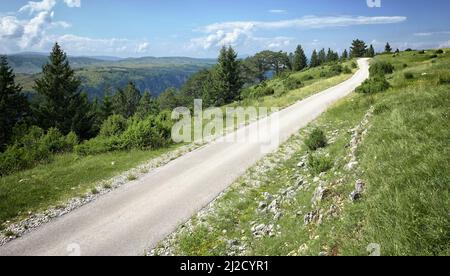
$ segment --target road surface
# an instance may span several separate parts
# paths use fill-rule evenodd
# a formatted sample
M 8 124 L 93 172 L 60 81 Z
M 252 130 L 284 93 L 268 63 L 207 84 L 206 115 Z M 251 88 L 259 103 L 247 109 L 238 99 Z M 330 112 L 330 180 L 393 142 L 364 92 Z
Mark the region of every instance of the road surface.
M 175 230 L 179 224 L 185 222 L 193 215 L 207 205 L 249 168 L 265 155 L 264 147 L 268 141 L 232 142 L 221 139 L 185 155 L 151 172 L 138 180 L 125 185 L 91 203 L 46 224 L 20 238 L 0 247 L 0 255 L 29 255 L 33 256 L 64 255 L 141 255 Z M 276 141 L 284 142 L 292 135 L 312 121 L 338 100 L 348 95 L 368 77 L 368 59 L 360 59 L 358 63 L 360 68 L 349 80 L 297 103 L 273 115 L 279 117 L 279 129 L 268 129 L 265 138 Z M 236 131 L 233 135 L 255 129 L 257 123 L 253 123 Z

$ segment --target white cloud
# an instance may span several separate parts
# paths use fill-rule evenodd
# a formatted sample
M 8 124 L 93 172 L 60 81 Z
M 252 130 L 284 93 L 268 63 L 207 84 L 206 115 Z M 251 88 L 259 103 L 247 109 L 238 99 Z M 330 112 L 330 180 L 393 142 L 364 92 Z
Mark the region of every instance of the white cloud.
M 445 35 L 450 34 L 450 31 L 440 31 L 438 32 L 427 32 L 415 33 L 414 36 L 418 36 L 423 37 L 428 36 L 441 35 Z
M 282 14 L 287 13 L 287 11 L 282 9 L 273 9 L 268 11 L 270 12 L 268 13 Z
M 77 8 L 81 7 L 81 0 L 64 0 L 64 1 L 68 7 L 72 7 L 70 8 L 77 7 Z
M 22 36 L 24 32 L 24 29 L 21 23 L 16 17 L 12 16 L 8 16 L 4 17 L 0 17 L 0 38 L 3 39 L 13 38 L 17 38 Z
M 143 43 L 139 43 L 139 46 L 138 44 L 136 52 L 139 53 L 147 53 L 149 51 L 150 47 L 150 43 L 146 42 L 141 42 Z
M 30 14 L 35 13 L 46 11 L 50 11 L 54 8 L 56 4 L 56 0 L 43 0 L 39 2 L 31 1 L 29 1 L 26 5 L 21 8 L 20 8 L 19 12 L 24 12 L 29 11 Z
M 275 21 L 242 21 L 226 22 L 211 24 L 199 30 L 206 32 L 213 32 L 219 30 L 228 30 L 238 28 L 243 29 L 273 30 L 291 28 L 313 29 L 317 28 L 338 27 L 345 27 L 357 25 L 364 25 L 387 24 L 400 23 L 406 21 L 408 17 L 400 16 L 395 16 L 389 17 L 385 16 L 375 17 L 358 16 L 356 17 L 348 16 L 326 17 L 307 16 L 298 19 Z
M 445 42 L 444 42 L 439 45 L 439 48 L 450 48 L 450 40 Z
M 208 25 L 197 30 L 208 35 L 196 38 L 191 40 L 188 48 L 192 49 L 199 48 L 206 50 L 220 47 L 225 45 L 238 46 L 248 45 L 252 43 L 273 40 L 266 46 L 270 48 L 281 48 L 289 43 L 287 41 L 292 42 L 292 38 L 280 44 L 280 38 L 267 38 L 255 36 L 255 32 L 260 31 L 268 31 L 286 29 L 309 29 L 352 26 L 359 25 L 390 24 L 403 22 L 408 19 L 402 16 L 384 17 L 345 16 L 329 17 L 324 17 L 308 16 L 297 19 L 276 21 L 237 21 L 216 23 Z

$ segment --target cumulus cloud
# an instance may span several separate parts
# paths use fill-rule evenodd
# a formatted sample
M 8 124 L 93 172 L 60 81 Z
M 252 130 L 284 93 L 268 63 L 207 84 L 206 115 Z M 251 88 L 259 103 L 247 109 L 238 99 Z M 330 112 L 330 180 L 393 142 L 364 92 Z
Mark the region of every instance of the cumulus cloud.
M 71 27 L 69 23 L 62 21 L 54 21 L 54 8 L 59 0 L 44 0 L 39 2 L 31 1 L 20 9 L 19 12 L 29 12 L 28 19 L 21 19 L 13 13 L 7 16 L 0 16 L 0 38 L 2 42 L 0 45 L 0 52 L 7 53 L 26 50 L 33 51 L 48 51 L 57 40 L 66 50 L 72 54 L 83 54 L 88 53 L 97 54 L 101 53 L 114 54 L 124 54 L 128 53 L 147 54 L 151 45 L 146 41 L 139 41 L 113 38 L 109 39 L 96 39 L 68 34 L 62 35 L 54 35 L 49 31 L 54 28 L 66 28 Z M 79 0 L 63 0 L 68 7 L 81 7 L 81 1 Z
M 65 2 L 67 6 L 72 8 L 77 7 L 77 8 L 81 7 L 81 0 L 64 0 L 64 2 Z
M 269 48 L 275 48 L 285 46 L 290 40 L 286 40 L 281 44 L 279 38 L 267 38 L 254 36 L 256 31 L 269 31 L 294 28 L 297 29 L 312 29 L 336 27 L 344 27 L 360 25 L 390 24 L 404 22 L 408 18 L 401 16 L 397 16 L 387 17 L 383 16 L 377 17 L 355 16 L 334 16 L 326 17 L 308 16 L 297 19 L 274 21 L 238 21 L 214 23 L 196 30 L 207 35 L 190 40 L 190 47 L 208 49 L 225 45 L 237 46 L 263 40 L 267 41 L 274 40 L 269 43 Z

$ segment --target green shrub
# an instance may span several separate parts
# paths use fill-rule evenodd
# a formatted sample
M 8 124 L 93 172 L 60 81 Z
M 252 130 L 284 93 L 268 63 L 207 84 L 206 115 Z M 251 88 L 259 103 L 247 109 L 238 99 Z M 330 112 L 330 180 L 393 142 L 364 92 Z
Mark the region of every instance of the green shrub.
M 102 125 L 100 131 L 100 136 L 107 137 L 117 136 L 123 133 L 127 128 L 128 124 L 126 119 L 121 115 L 112 115 L 106 119 Z
M 40 145 L 43 149 L 44 150 L 52 153 L 56 153 L 64 151 L 66 148 L 66 142 L 65 138 L 58 129 L 54 128 L 50 128 L 45 136 L 44 135 L 40 141 Z
M 315 175 L 325 172 L 329 170 L 333 167 L 333 163 L 330 157 L 328 157 L 323 154 L 310 154 L 308 158 L 308 165 L 310 172 L 314 174 Z
M 314 151 L 320 148 L 326 147 L 327 145 L 327 139 L 323 131 L 317 128 L 313 130 L 305 140 L 305 142 L 304 142 L 308 149 Z
M 283 84 L 288 91 L 294 90 L 299 88 L 303 87 L 303 83 L 301 82 L 302 81 L 293 77 L 290 77 L 285 80 L 284 80 Z
M 425 52 L 426 51 L 422 50 L 417 53 L 421 54 L 425 54 Z
M 434 53 L 438 54 L 442 54 L 445 52 L 441 49 L 439 49 Z
M 435 54 L 432 55 L 428 58 L 432 59 L 436 58 L 439 56 Z
M 84 143 L 77 145 L 74 149 L 75 153 L 82 156 L 93 155 L 114 151 L 123 150 L 124 148 L 124 144 L 121 138 L 117 136 L 105 137 L 100 136 L 93 139 L 84 142 Z
M 404 78 L 410 80 L 410 79 L 414 79 L 414 74 L 410 72 L 405 72 L 404 74 Z
M 379 76 L 383 76 L 387 74 L 391 74 L 393 73 L 395 68 L 394 67 L 391 63 L 387 62 L 380 61 L 372 64 L 369 69 L 371 77 Z
M 357 63 L 353 61 L 351 64 L 351 67 L 354 69 L 358 68 L 358 67 Z
M 314 76 L 307 74 L 309 75 L 305 75 L 301 77 L 302 82 L 303 81 L 307 81 L 315 79 L 314 78 Z
M 123 134 L 121 139 L 127 148 L 150 149 L 160 148 L 166 145 L 170 142 L 171 128 L 171 123 L 168 123 L 167 120 L 163 120 L 159 117 L 150 116 L 146 119 L 141 121 L 137 121 L 133 122 Z
M 66 151 L 70 151 L 69 152 L 73 151 L 74 148 L 79 144 L 79 140 L 75 132 L 72 131 L 65 137 L 65 141 Z
M 274 89 L 268 86 L 266 82 L 262 82 L 262 83 L 254 87 L 250 87 L 245 89 L 241 92 L 241 98 L 244 99 L 257 99 L 263 97 L 272 95 L 275 93 Z
M 371 78 L 363 82 L 363 84 L 356 89 L 356 92 L 359 93 L 368 94 L 372 94 L 385 91 L 390 88 L 390 84 L 389 83 L 384 76 L 378 76 Z
M 346 74 L 351 74 L 352 72 L 352 71 L 348 66 L 344 66 L 343 69 L 343 73 Z

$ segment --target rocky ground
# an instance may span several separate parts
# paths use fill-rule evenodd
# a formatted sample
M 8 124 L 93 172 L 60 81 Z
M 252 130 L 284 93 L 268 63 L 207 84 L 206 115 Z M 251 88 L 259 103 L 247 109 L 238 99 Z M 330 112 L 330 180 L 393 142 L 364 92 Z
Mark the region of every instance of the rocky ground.
M 210 218 L 220 215 L 218 210 L 223 210 L 225 204 L 230 203 L 223 199 L 227 194 L 238 190 L 243 199 L 253 191 L 258 190 L 262 184 L 270 180 L 272 171 L 289 159 L 295 158 L 303 144 L 304 133 L 295 135 L 276 152 L 267 156 L 248 171 L 239 180 L 190 220 L 180 226 L 178 230 L 165 239 L 155 248 L 148 250 L 147 255 L 170 256 L 186 253 L 179 250 L 180 238 L 191 235 L 201 227 L 206 227 L 210 233 L 219 231 L 220 240 L 226 245 L 226 254 L 232 256 L 248 255 L 251 243 L 266 238 L 276 238 L 281 235 L 282 230 L 279 221 L 284 216 L 302 220 L 305 227 L 320 225 L 324 220 L 339 217 L 347 204 L 357 200 L 361 197 L 364 191 L 365 183 L 360 179 L 354 182 L 354 189 L 350 195 L 336 192 L 341 187 L 347 184 L 347 178 L 343 174 L 354 174 L 358 167 L 357 150 L 370 129 L 370 119 L 373 113 L 373 108 L 371 108 L 356 127 L 348 130 L 350 141 L 346 146 L 348 155 L 343 157 L 345 164 L 343 172 L 333 169 L 329 172 L 314 176 L 308 171 L 308 154 L 303 155 L 298 158 L 297 170 L 292 173 L 290 184 L 282 187 L 276 192 L 261 192 L 260 196 L 254 199 L 257 207 L 248 228 L 243 227 L 238 229 L 242 237 L 230 239 L 227 230 L 218 230 Z M 310 200 L 310 206 L 306 204 L 292 214 L 290 210 L 283 207 L 298 204 L 297 199 L 299 193 L 305 193 L 312 188 L 314 192 Z M 328 143 L 332 145 L 345 130 L 339 129 L 327 131 Z M 308 249 L 307 243 L 300 246 L 297 250 L 293 250 L 289 255 L 303 255 Z M 329 250 L 323 250 L 318 255 L 329 255 Z M 313 240 L 319 238 L 312 233 L 309 239 Z M 326 200 L 332 204 L 320 204 Z M 327 174 L 333 174 L 333 177 L 327 177 Z

